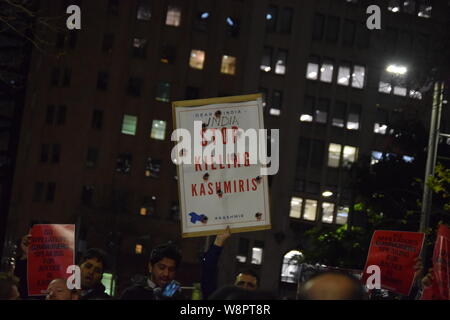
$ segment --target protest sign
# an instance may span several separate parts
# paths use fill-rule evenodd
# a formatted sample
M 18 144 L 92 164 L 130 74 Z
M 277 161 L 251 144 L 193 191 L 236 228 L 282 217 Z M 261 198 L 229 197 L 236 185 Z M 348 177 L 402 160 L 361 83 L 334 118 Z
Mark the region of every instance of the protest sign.
M 255 231 L 271 228 L 268 194 L 268 176 L 260 174 L 263 166 L 254 156 L 261 155 L 262 147 L 259 143 L 263 142 L 266 149 L 267 136 L 260 138 L 265 131 L 259 130 L 264 128 L 261 95 L 252 95 L 173 102 L 174 127 L 179 131 L 171 137 L 177 143 L 172 153 L 172 158 L 177 165 L 182 232 L 182 237 L 191 237 L 215 234 L 229 226 L 233 232 Z M 246 148 L 239 149 L 238 144 Z M 179 134 L 184 134 L 180 140 Z
M 366 271 L 368 267 L 374 265 L 379 266 L 381 273 L 381 288 L 386 289 L 405 295 L 409 295 L 413 284 L 415 272 L 414 270 L 415 260 L 420 254 L 423 245 L 424 237 L 424 233 L 394 231 L 383 231 L 379 230 L 374 232 L 371 242 L 362 280 L 365 285 L 371 273 Z
M 432 286 L 425 289 L 422 299 L 425 300 L 449 300 L 450 296 L 450 285 L 449 281 L 450 263 L 448 253 L 449 255 L 450 243 L 450 229 L 446 226 L 442 224 L 438 229 L 436 241 L 433 253 L 433 277 Z
M 45 225 L 33 225 L 31 232 L 30 244 L 28 251 L 28 296 L 44 295 L 48 285 L 54 278 L 68 278 L 69 275 L 66 273 L 67 267 L 74 264 L 75 225 L 49 224 Z

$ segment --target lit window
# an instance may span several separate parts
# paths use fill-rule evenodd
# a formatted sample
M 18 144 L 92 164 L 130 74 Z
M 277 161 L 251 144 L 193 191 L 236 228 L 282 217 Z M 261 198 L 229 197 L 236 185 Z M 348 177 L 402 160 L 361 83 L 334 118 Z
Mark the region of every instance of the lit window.
M 140 212 L 139 212 L 141 216 L 145 216 L 149 213 L 148 212 L 147 208 L 143 207 L 141 207 L 140 210 Z
M 378 123 L 375 123 L 374 128 L 374 133 L 381 134 L 386 134 L 387 129 L 387 125 Z
M 265 72 L 269 72 L 271 71 L 272 61 L 272 48 L 269 47 L 265 47 L 263 53 L 263 55 L 261 61 L 260 69 Z
M 289 283 L 297 283 L 298 281 L 299 271 L 298 273 L 299 265 L 303 259 L 303 254 L 297 250 L 293 250 L 284 255 L 283 260 L 281 275 L 281 281 Z
M 359 128 L 359 114 L 350 113 L 348 114 L 347 125 L 347 129 L 352 130 L 358 130 Z
M 406 155 L 402 157 L 403 161 L 410 163 L 414 161 L 414 157 L 408 156 Z
M 312 122 L 313 120 L 313 116 L 308 114 L 302 114 L 300 117 L 300 121 L 303 122 Z
M 252 259 L 251 263 L 254 264 L 259 265 L 263 262 L 262 261 L 263 248 L 253 247 L 252 250 Z
M 278 51 L 275 68 L 275 74 L 278 74 L 283 75 L 286 73 L 287 55 L 287 51 L 285 50 L 278 50 Z
M 158 120 L 153 120 L 152 125 L 151 136 L 149 136 L 153 139 L 159 140 L 163 140 L 165 139 L 166 125 L 166 121 Z
M 418 16 L 421 17 L 426 18 L 430 18 L 431 16 L 432 6 L 425 4 L 421 4 L 419 8 Z
M 328 160 L 328 166 L 336 168 L 339 167 L 340 157 L 342 146 L 339 144 L 330 143 L 329 147 Z
M 422 100 L 420 99 L 422 99 L 422 95 L 420 91 L 412 90 L 410 90 L 409 95 L 409 97 L 416 99 Z
M 305 203 L 305 207 L 303 217 L 304 220 L 314 221 L 316 220 L 317 206 L 317 202 L 316 200 L 306 199 Z
M 295 218 L 300 218 L 301 216 L 301 211 L 303 200 L 302 198 L 294 197 L 292 197 L 291 200 L 291 206 L 290 213 L 290 217 Z
M 166 19 L 166 25 L 178 27 L 180 25 L 181 15 L 181 10 L 179 7 L 175 6 L 168 6 L 167 14 Z
M 336 101 L 334 107 L 332 111 L 332 126 L 340 128 L 344 128 L 345 126 L 345 121 L 346 105 L 344 102 Z
M 247 259 L 247 258 L 246 256 L 238 255 L 236 257 L 237 261 L 241 263 L 245 263 Z
M 376 151 L 372 151 L 371 156 L 371 165 L 374 165 L 378 163 L 382 158 L 382 152 Z
M 345 66 L 340 66 L 338 72 L 338 84 L 341 85 L 348 86 L 350 83 L 350 68 Z
M 236 58 L 232 56 L 225 55 L 222 57 L 221 72 L 221 73 L 230 75 L 234 75 L 236 71 Z
M 390 83 L 382 81 L 380 81 L 379 84 L 379 92 L 386 93 L 391 93 L 392 87 Z
M 333 223 L 334 204 L 332 203 L 328 203 L 324 202 L 323 204 L 322 202 L 322 222 L 329 223 Z
M 104 285 L 105 289 L 105 293 L 106 293 L 111 296 L 114 296 L 115 292 L 115 280 L 112 274 L 110 273 L 106 273 L 106 272 L 102 274 L 102 278 L 101 283 Z
M 393 92 L 395 95 L 406 96 L 407 94 L 407 89 L 404 87 L 398 86 L 394 86 Z
M 122 128 L 121 133 L 123 134 L 130 135 L 134 135 L 136 134 L 137 122 L 137 116 L 127 115 L 125 114 L 123 118 Z
M 310 62 L 309 62 L 307 66 L 306 77 L 308 79 L 312 80 L 316 80 L 318 79 L 318 75 L 319 67 L 318 63 Z
M 149 21 L 151 18 L 151 13 L 150 4 L 145 1 L 139 1 L 138 9 L 137 14 L 137 19 L 140 20 L 144 20 Z
M 344 146 L 343 155 L 343 161 L 344 165 L 346 165 L 350 163 L 354 163 L 356 161 L 357 155 L 357 149 L 356 147 L 348 146 Z
M 357 88 L 362 88 L 364 87 L 365 71 L 365 67 L 355 65 L 353 70 L 352 79 L 352 87 Z
M 136 244 L 135 249 L 135 254 L 139 254 L 138 255 L 142 254 L 143 248 L 144 247 L 140 244 Z
M 320 71 L 320 81 L 330 83 L 332 82 L 333 72 L 333 64 L 332 64 L 328 62 L 323 62 Z
M 271 107 L 269 111 L 269 114 L 273 116 L 278 116 L 281 114 L 282 100 L 282 92 L 278 90 L 274 90 L 272 96 L 272 103 Z
M 390 11 L 396 13 L 400 11 L 400 5 L 399 0 L 389 0 L 388 9 Z
M 164 82 L 162 82 L 158 84 L 157 89 L 156 99 L 157 101 L 166 102 L 170 102 L 170 83 Z
M 337 211 L 336 220 L 336 224 L 343 225 L 347 223 L 349 211 L 349 207 L 347 206 L 338 206 Z
M 279 109 L 270 108 L 269 113 L 270 115 L 275 116 L 280 116 L 281 112 Z
M 190 65 L 191 68 L 198 69 L 200 70 L 203 69 L 203 66 L 205 58 L 205 52 L 201 50 L 192 50 L 191 52 L 189 65 Z

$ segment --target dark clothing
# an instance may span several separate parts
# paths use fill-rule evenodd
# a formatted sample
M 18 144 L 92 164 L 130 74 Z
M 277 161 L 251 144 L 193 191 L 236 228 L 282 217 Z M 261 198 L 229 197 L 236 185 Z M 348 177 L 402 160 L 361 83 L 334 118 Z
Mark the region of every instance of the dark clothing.
M 112 298 L 106 293 L 105 292 L 105 287 L 103 284 L 99 283 L 97 286 L 91 289 L 81 291 L 80 300 L 108 300 Z
M 20 294 L 21 299 L 29 299 L 28 293 L 27 276 L 27 259 L 19 259 L 18 257 L 15 264 L 14 275 L 19 278 L 20 282 L 19 280 L 18 290 Z
M 136 282 L 130 287 L 124 290 L 119 300 L 184 300 L 180 292 L 176 292 L 172 297 L 163 297 L 161 293 L 162 293 L 162 289 L 159 287 L 148 278 L 144 278 L 143 280 Z
M 202 273 L 201 276 L 201 282 L 202 296 L 203 300 L 208 299 L 213 292 L 215 292 L 218 286 L 217 282 L 218 268 L 218 261 L 223 248 L 212 244 L 210 248 L 204 255 L 201 262 Z

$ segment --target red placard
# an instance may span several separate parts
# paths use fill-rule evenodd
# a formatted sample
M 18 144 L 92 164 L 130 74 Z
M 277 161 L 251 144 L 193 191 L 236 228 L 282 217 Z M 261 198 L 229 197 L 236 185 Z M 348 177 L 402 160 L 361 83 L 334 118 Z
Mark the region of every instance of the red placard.
M 436 300 L 449 300 L 450 296 L 450 285 L 449 281 L 450 263 L 449 256 L 448 256 L 450 248 L 450 229 L 444 225 L 440 225 L 437 235 L 433 256 L 433 279 L 432 286 L 424 290 L 423 300 L 429 299 Z
M 395 231 L 383 231 L 379 230 L 374 232 L 371 243 L 362 279 L 364 285 L 371 273 L 367 273 L 367 268 L 372 265 L 379 266 L 381 273 L 381 287 L 404 295 L 409 295 L 413 284 L 415 271 L 414 270 L 415 260 L 420 254 L 424 240 L 424 233 Z
M 28 253 L 28 295 L 33 296 L 44 295 L 50 281 L 56 278 L 66 278 L 70 275 L 66 273 L 67 267 L 74 264 L 75 225 L 49 224 L 45 225 L 36 225 L 32 226 L 30 243 Z

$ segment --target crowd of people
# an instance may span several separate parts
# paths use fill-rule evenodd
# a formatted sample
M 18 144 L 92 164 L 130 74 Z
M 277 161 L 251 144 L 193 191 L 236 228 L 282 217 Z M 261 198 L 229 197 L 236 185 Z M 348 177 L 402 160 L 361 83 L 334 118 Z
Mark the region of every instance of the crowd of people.
M 281 299 L 273 292 L 260 290 L 260 280 L 257 274 L 250 269 L 237 273 L 233 284 L 218 288 L 218 277 L 219 259 L 225 243 L 231 234 L 228 226 L 224 231 L 217 235 L 214 242 L 203 256 L 201 263 L 201 280 L 202 300 L 273 300 Z M 177 271 L 180 266 L 182 257 L 179 251 L 174 245 L 169 243 L 154 248 L 149 257 L 147 277 L 135 283 L 121 292 L 117 299 L 124 300 L 180 300 L 186 298 L 181 294 L 180 285 L 176 280 Z M 69 289 L 67 279 L 61 278 L 53 279 L 48 285 L 45 296 L 45 300 L 105 300 L 113 298 L 107 294 L 101 281 L 104 272 L 107 268 L 107 255 L 101 249 L 91 248 L 84 254 L 79 263 L 81 276 L 80 281 L 81 289 Z M 319 272 L 311 277 L 298 288 L 297 297 L 302 300 L 375 300 L 383 298 L 379 290 L 368 290 L 359 279 L 348 273 L 335 271 Z M 22 255 L 17 259 L 14 273 L 0 273 L 0 300 L 37 299 L 28 296 L 27 279 L 27 252 L 30 241 L 30 234 L 22 239 L 21 246 Z M 402 299 L 420 299 L 424 288 L 431 285 L 432 273 L 430 269 L 427 275 L 423 276 L 423 266 L 420 257 L 414 266 L 415 276 L 413 288 L 409 297 L 391 294 L 389 298 Z

